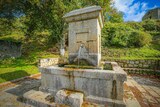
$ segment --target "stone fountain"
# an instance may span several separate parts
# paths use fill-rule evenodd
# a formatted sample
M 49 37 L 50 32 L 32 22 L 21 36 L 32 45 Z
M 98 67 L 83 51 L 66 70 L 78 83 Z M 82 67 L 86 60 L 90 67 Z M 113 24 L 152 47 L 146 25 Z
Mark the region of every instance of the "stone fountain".
M 82 58 L 88 61 L 93 65 L 95 66 L 99 66 L 101 58 L 101 30 L 103 26 L 103 20 L 101 11 L 101 7 L 97 6 L 93 6 L 89 7 L 72 11 L 66 14 L 64 17 L 69 24 L 69 61 L 71 62 L 75 61 L 74 60 L 78 55 L 78 51 L 82 44 L 84 49 L 87 49 L 85 53 L 86 57 L 84 57 Z
M 115 62 L 103 62 L 103 67 L 109 63 L 113 68 L 109 70 L 105 69 L 90 69 L 72 68 L 58 67 L 58 59 L 54 58 L 48 59 L 41 59 L 39 65 L 39 69 L 41 73 L 41 85 L 38 92 L 33 91 L 31 92 L 25 93 L 24 98 L 28 101 L 26 102 L 35 106 L 45 105 L 50 106 L 63 104 L 67 106 L 74 107 L 84 107 L 84 104 L 92 103 L 98 106 L 96 107 L 102 106 L 106 106 L 113 107 L 120 106 L 124 107 L 125 105 L 123 101 L 123 84 L 126 79 L 126 74 L 120 66 Z M 99 67 L 102 65 L 101 62 L 101 30 L 103 26 L 103 20 L 102 11 L 101 7 L 97 6 L 88 7 L 72 11 L 64 15 L 65 21 L 69 23 L 69 63 L 76 63 L 76 61 L 83 60 L 87 61 L 91 65 L 95 67 Z M 41 99 L 45 98 L 49 95 L 53 97 L 53 103 L 45 101 L 46 100 L 41 101 L 36 97 L 36 100 L 30 97 L 32 92 L 32 96 L 36 95 L 43 96 Z

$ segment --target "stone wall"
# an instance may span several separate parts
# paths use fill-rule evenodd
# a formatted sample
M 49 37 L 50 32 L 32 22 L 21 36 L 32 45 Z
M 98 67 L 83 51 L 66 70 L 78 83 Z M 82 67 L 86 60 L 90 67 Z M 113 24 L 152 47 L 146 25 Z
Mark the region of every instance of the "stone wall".
M 58 58 L 49 58 L 45 59 L 40 59 L 38 65 L 40 67 L 44 67 L 58 64 L 59 60 Z
M 143 60 L 145 59 L 133 60 L 127 60 L 113 59 L 109 59 L 106 61 L 114 61 L 118 63 L 118 65 L 119 65 L 123 68 L 140 68 L 147 69 L 160 70 L 160 60 L 147 59 Z
M 160 74 L 159 70 L 146 69 L 132 68 L 124 68 L 122 69 L 128 73 L 126 74 L 133 74 L 144 75 L 149 76 L 156 77 L 160 79 Z
M 21 43 L 14 42 L 2 40 L 0 40 L 0 59 L 2 59 L 8 57 L 16 57 L 14 58 L 19 57 L 21 56 Z

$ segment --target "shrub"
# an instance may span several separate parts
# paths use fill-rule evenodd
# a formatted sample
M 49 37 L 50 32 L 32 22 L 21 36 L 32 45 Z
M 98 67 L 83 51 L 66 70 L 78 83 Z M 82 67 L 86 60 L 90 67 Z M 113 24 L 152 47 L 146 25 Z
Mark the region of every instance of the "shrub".
M 141 24 L 142 23 L 136 22 L 127 22 L 126 24 L 130 27 L 135 30 L 138 30 L 143 31 L 144 29 Z
M 130 36 L 129 42 L 129 46 L 140 47 L 141 47 L 150 43 L 152 39 L 151 40 L 151 35 L 148 33 L 142 32 L 144 31 L 133 31 Z
M 102 44 L 105 46 L 110 46 L 123 47 L 127 47 L 128 43 L 129 36 L 132 30 L 131 28 L 126 25 L 122 23 L 106 23 L 106 24 L 103 29 L 102 34 Z
M 130 22 L 126 23 L 106 23 L 102 31 L 102 42 L 103 46 L 116 47 L 141 47 L 150 43 L 152 39 L 151 34 L 150 36 L 150 32 L 144 32 L 142 27 L 140 23 L 133 22 Z M 156 35 L 158 34 L 156 31 Z
M 155 31 L 156 29 L 156 21 L 154 20 L 144 20 L 146 21 L 142 22 L 142 25 L 145 31 Z

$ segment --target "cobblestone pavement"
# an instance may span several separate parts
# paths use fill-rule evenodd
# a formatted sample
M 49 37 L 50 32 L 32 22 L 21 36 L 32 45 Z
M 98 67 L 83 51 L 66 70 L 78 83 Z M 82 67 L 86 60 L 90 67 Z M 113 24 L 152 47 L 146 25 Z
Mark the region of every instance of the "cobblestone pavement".
M 128 107 L 160 107 L 160 83 L 158 80 L 147 78 L 136 76 L 127 76 L 127 80 L 124 84 L 124 100 L 127 106 Z M 26 92 L 32 89 L 37 90 L 40 85 L 40 74 L 38 78 L 38 76 L 35 78 L 31 78 L 23 79 L 22 81 L 11 83 L 8 84 L 10 85 L 1 85 L 0 83 L 0 107 L 31 107 L 22 103 L 21 102 L 21 96 Z

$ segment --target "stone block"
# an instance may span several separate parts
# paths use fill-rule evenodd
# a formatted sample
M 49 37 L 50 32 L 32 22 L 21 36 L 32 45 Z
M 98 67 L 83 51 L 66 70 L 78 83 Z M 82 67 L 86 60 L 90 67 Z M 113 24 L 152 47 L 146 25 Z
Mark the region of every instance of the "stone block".
M 66 90 L 61 90 L 59 91 L 58 91 L 55 98 L 55 102 L 59 104 L 63 104 L 67 105 L 71 107 L 81 107 L 83 102 L 83 93 L 77 92 Z
M 128 67 L 132 68 L 134 66 L 132 64 L 128 64 Z
M 140 60 L 141 63 L 144 63 L 146 61 L 144 60 Z
M 132 60 L 131 59 L 129 63 L 131 64 L 134 64 L 134 61 Z
M 151 64 L 152 63 L 151 60 L 148 60 L 148 64 Z
M 140 68 L 143 68 L 143 64 L 140 64 Z
M 140 66 L 137 64 L 132 65 L 137 68 L 138 67 Z
M 131 60 L 127 60 L 128 65 L 130 61 Z
M 118 100 L 122 100 L 123 96 L 123 82 L 126 81 L 126 75 L 127 75 L 119 65 L 115 62 L 111 62 L 111 64 L 113 68 L 113 70 L 108 70 L 88 69 L 79 69 L 63 68 L 54 66 L 46 67 L 41 67 L 40 69 L 42 76 L 41 81 L 41 85 L 40 89 L 43 91 L 51 93 L 55 96 L 59 90 L 65 89 L 70 90 L 75 90 L 79 92 L 83 92 L 85 96 L 86 97 L 91 95 L 94 96 L 104 98 L 112 99 L 113 95 L 115 95 L 114 98 Z M 61 99 L 65 98 L 66 97 L 62 97 Z
M 143 63 L 143 68 L 148 68 L 149 66 L 150 65 L 144 64 Z
M 101 40 L 100 42 L 101 34 L 101 30 L 103 26 L 102 16 L 101 11 L 102 10 L 101 7 L 97 6 L 91 6 L 85 8 L 74 10 L 64 15 L 65 20 L 68 22 L 69 22 L 69 61 L 72 62 L 79 56 L 84 55 L 82 54 L 78 54 L 83 51 L 82 50 L 81 46 L 83 45 L 83 47 L 87 50 L 86 54 L 88 54 L 87 57 L 79 57 L 79 59 L 83 59 L 87 60 L 90 64 L 98 67 L 101 59 L 101 48 L 100 50 L 101 44 Z M 82 51 L 79 51 L 80 50 Z M 76 57 L 73 57 L 74 56 Z
M 139 64 L 139 60 L 137 60 L 136 59 L 135 64 Z
M 123 101 L 112 99 L 105 98 L 93 96 L 89 96 L 84 99 L 87 101 L 92 102 L 103 105 L 104 106 L 98 106 L 101 107 L 126 107 L 125 103 Z
M 51 96 L 53 96 L 49 93 L 45 93 L 40 91 L 31 90 L 29 91 L 25 93 L 24 92 L 23 98 L 24 99 L 22 99 L 25 104 L 30 105 L 34 107 L 69 107 L 69 106 L 61 104 L 56 104 L 55 102 L 51 101 L 47 101 L 46 98 L 47 97 L 50 95 Z
M 127 68 L 129 66 L 126 64 L 124 64 L 124 68 Z

